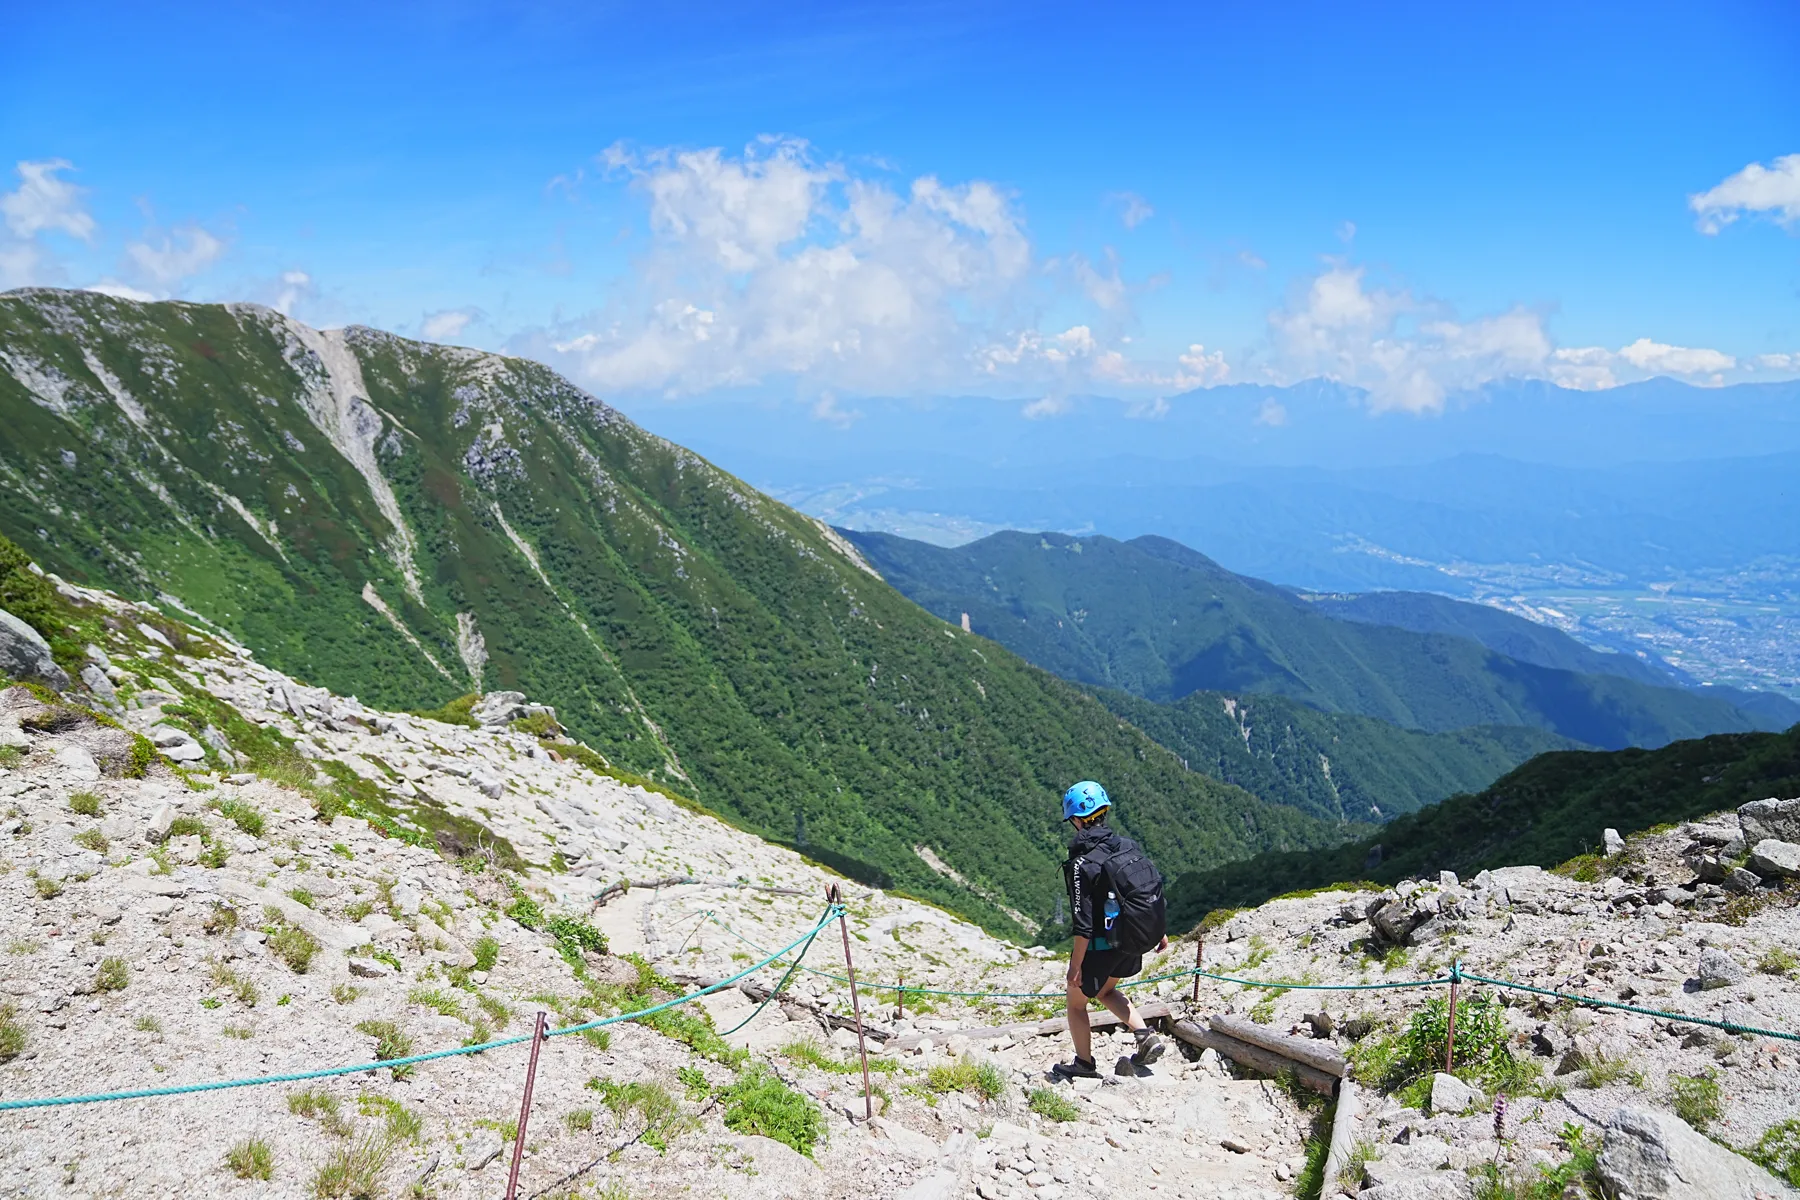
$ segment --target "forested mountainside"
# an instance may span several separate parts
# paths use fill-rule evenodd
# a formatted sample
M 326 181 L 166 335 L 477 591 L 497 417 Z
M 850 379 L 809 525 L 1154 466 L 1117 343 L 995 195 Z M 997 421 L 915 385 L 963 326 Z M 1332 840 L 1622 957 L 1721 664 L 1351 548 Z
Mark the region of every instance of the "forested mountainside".
M 1301 594 L 1314 609 L 1342 620 L 1402 628 L 1421 633 L 1440 633 L 1471 639 L 1496 652 L 1525 663 L 1582 673 L 1616 675 L 1655 686 L 1672 686 L 1680 681 L 1662 662 L 1593 649 L 1557 629 L 1493 607 L 1429 593 L 1406 591 Z
M 1278 799 L 1324 819 L 1379 823 L 1459 793 L 1477 791 L 1536 754 L 1575 747 L 1575 743 L 1545 730 L 1516 726 L 1477 726 L 1437 733 L 1410 730 L 1357 714 L 1323 712 L 1282 696 L 1194 692 L 1170 704 L 1159 704 L 1116 690 L 1094 689 L 1099 701 L 1178 754 L 1188 766 L 1269 799 Z
M 1388 883 L 1449 869 L 1464 875 L 1506 865 L 1551 866 L 1599 849 L 1603 829 L 1610 827 L 1628 833 L 1736 807 L 1753 800 L 1800 796 L 1800 727 L 1783 732 L 1724 734 L 1677 742 L 1654 750 L 1634 748 L 1610 752 L 1572 751 L 1539 755 L 1477 794 L 1460 795 L 1398 819 L 1364 839 L 1317 852 L 1272 853 L 1212 870 L 1184 875 L 1171 886 L 1171 920 L 1193 922 L 1212 909 L 1257 904 L 1272 896 L 1354 879 Z
M 1283 588 L 1229 572 L 1201 554 L 1161 537 L 1131 539 L 1005 532 L 951 550 L 886 534 L 845 532 L 877 570 L 904 593 L 948 621 L 967 613 L 972 628 L 1065 678 L 1165 702 L 1198 691 L 1281 694 L 1328 712 L 1360 713 L 1407 728 L 1439 732 L 1480 725 L 1530 726 L 1602 748 L 1661 745 L 1680 738 L 1776 725 L 1716 696 L 1626 678 L 1552 668 L 1496 653 L 1471 638 L 1335 618 Z
M 555 707 L 562 722 L 618 770 L 639 774 L 864 879 L 900 886 L 1018 936 L 1054 911 L 1063 846 L 1055 798 L 1074 778 L 1101 777 L 1120 800 L 1120 820 L 1172 873 L 1277 848 L 1325 847 L 1341 837 L 1337 827 L 1185 769 L 1176 756 L 1081 692 L 985 640 L 938 621 L 887 585 L 832 531 L 758 493 L 695 455 L 651 435 L 541 365 L 354 328 L 319 332 L 257 305 L 144 304 L 86 292 L 33 289 L 0 295 L 0 529 L 52 572 L 162 604 L 224 629 L 283 672 L 387 708 L 431 708 L 470 690 L 516 689 Z
M 1316 608 L 1338 618 L 1432 633 L 1446 633 L 1473 639 L 1489 649 L 1525 663 L 1588 674 L 1611 674 L 1658 686 L 1695 683 L 1659 659 L 1596 650 L 1555 629 L 1493 607 L 1421 592 L 1394 591 L 1338 594 L 1304 594 L 1304 598 Z M 1800 720 L 1800 703 L 1772 691 L 1751 691 L 1725 686 L 1707 686 L 1705 693 L 1732 704 L 1765 729 L 1780 730 Z

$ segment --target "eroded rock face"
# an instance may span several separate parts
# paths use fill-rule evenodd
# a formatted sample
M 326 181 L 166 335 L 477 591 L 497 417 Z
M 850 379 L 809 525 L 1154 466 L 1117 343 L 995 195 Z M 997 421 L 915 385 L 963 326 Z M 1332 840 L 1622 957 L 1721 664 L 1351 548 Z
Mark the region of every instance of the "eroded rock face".
M 1626 1107 L 1617 1111 L 1606 1126 L 1598 1168 L 1602 1179 L 1616 1200 L 1753 1200 L 1800 1195 L 1758 1165 L 1709 1140 L 1672 1115 L 1647 1108 Z
M 36 630 L 8 611 L 0 608 L 0 673 L 21 679 L 38 680 L 60 691 L 70 686 L 69 676 L 56 664 L 46 641 Z

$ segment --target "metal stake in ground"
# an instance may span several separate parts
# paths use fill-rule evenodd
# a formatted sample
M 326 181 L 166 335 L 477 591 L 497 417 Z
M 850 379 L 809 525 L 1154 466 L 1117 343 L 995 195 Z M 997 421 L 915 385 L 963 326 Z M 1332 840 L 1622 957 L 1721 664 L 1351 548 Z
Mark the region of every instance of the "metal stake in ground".
M 864 1027 L 860 1012 L 860 1005 L 847 927 L 847 916 L 841 909 L 841 892 L 838 885 L 832 884 L 827 889 L 827 902 L 840 907 L 839 918 L 846 963 L 846 972 L 849 984 L 857 1032 L 865 1094 L 865 1119 L 873 1121 L 872 1088 L 867 1057 Z
M 1197 1004 L 1200 979 L 1198 972 L 1202 965 L 1202 958 L 1204 938 L 1202 934 L 1196 933 L 1196 940 L 1195 975 L 1193 981 L 1191 1003 Z
M 515 1200 L 525 1141 L 540 1048 L 546 1037 L 546 1012 L 540 1009 L 536 1015 L 535 1026 L 521 1106 L 517 1123 L 517 1129 L 505 1196 L 505 1200 Z
M 1460 964 L 1456 963 L 1451 967 L 1447 1013 L 1447 1042 L 1444 1072 L 1451 1073 L 1453 1066 L 1455 1027 L 1460 971 Z

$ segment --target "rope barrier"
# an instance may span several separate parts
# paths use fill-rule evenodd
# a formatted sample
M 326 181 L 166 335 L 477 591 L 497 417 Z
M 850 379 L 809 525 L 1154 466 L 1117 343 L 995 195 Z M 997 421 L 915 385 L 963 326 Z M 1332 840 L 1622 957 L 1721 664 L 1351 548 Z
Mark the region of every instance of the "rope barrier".
M 1796 1042 L 1800 1042 L 1800 1034 L 1737 1024 L 1731 1022 L 1678 1014 L 1542 988 L 1514 981 L 1494 979 L 1462 970 L 1459 963 L 1452 966 L 1453 978 L 1568 1000 L 1581 1004 L 1614 1009 L 1649 1016 L 1716 1028 L 1729 1032 L 1755 1035 Z
M 1140 987 L 1175 979 L 1196 977 L 1268 990 L 1371 991 L 1443 986 L 1466 981 L 1533 993 L 1588 1005 L 1607 1008 L 1740 1033 L 1800 1042 L 1800 1034 L 1669 1012 L 1536 987 L 1514 981 L 1495 979 L 1469 972 L 1456 961 L 1446 975 L 1430 979 L 1363 983 L 1313 983 L 1248 979 L 1190 968 L 1120 983 L 1120 989 Z M 980 999 L 1062 999 L 1067 992 L 973 992 L 863 981 L 859 977 L 858 986 L 871 990 Z M 710 911 L 704 917 L 760 953 L 763 948 L 723 922 Z M 782 985 L 796 968 L 843 984 L 847 979 L 827 971 L 803 966 L 796 959 Z
M 1190 968 L 1122 983 L 1121 987 L 1140 987 L 1171 980 L 1197 977 L 1269 990 L 1373 991 L 1454 985 L 1465 981 L 1736 1033 L 1800 1042 L 1800 1034 L 1681 1014 L 1575 994 L 1468 972 L 1456 961 L 1446 976 L 1433 979 L 1351 984 L 1325 984 L 1284 981 L 1252 980 Z M 482 1043 L 390 1059 L 306 1071 L 133 1090 L 0 1101 L 0 1112 L 120 1100 L 143 1099 L 316 1079 L 411 1066 L 447 1058 L 475 1054 L 531 1041 L 531 1034 L 489 1040 Z M 685 995 L 638 1010 L 546 1031 L 544 1038 L 564 1036 L 655 1015 L 726 988 L 798 951 L 778 985 L 747 1019 L 726 1034 L 742 1028 L 778 996 L 798 969 L 846 984 L 849 978 L 803 965 L 803 958 L 820 932 L 846 910 L 834 902 L 805 934 L 733 975 Z M 982 999 L 1062 999 L 1064 992 L 977 992 L 857 981 L 860 987 L 903 993 Z M 709 913 L 704 916 L 759 952 L 763 949 Z
M 1275 990 L 1377 990 L 1442 985 L 1451 982 L 1448 976 L 1427 980 L 1400 981 L 1371 984 L 1317 984 L 1297 982 L 1250 980 L 1217 974 L 1196 968 L 1189 968 L 1122 982 L 1119 989 L 1142 987 L 1172 980 L 1200 977 L 1246 986 Z M 865 981 L 859 978 L 857 986 L 871 990 L 883 990 L 899 993 L 982 999 L 1063 999 L 1067 991 L 1044 992 L 963 991 Z M 765 949 L 718 919 L 710 911 L 703 916 L 759 953 L 766 953 Z M 810 967 L 802 967 L 806 972 L 841 983 L 849 982 L 845 977 Z
M 153 1098 L 236 1088 L 303 1081 L 413 1065 L 458 1056 L 474 1054 L 530 1041 L 533 1035 L 527 1034 L 491 1040 L 483 1043 L 391 1059 L 299 1072 L 144 1089 L 66 1096 L 0 1100 L 0 1111 L 55 1107 L 107 1101 Z M 730 977 L 686 995 L 639 1010 L 547 1031 L 545 1038 L 562 1036 L 654 1015 L 730 986 L 811 940 L 843 910 L 834 904 L 813 928 L 781 950 Z

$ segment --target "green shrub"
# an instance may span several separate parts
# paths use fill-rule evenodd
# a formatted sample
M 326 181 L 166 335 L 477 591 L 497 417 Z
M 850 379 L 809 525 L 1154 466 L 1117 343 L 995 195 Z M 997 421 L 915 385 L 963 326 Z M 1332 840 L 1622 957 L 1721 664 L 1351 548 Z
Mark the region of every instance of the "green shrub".
M 563 729 L 549 713 L 537 713 L 511 721 L 510 728 L 541 739 L 559 736 Z
M 1671 1076 L 1669 1081 L 1673 1097 L 1673 1109 L 1676 1115 L 1696 1130 L 1703 1130 L 1722 1115 L 1720 1089 L 1715 1072 L 1708 1071 L 1700 1076 Z
M 413 711 L 411 715 L 444 723 L 474 728 L 478 725 L 470 713 L 480 699 L 480 694 L 472 692 L 455 698 L 437 709 Z
M 215 803 L 214 807 L 222 816 L 229 820 L 242 832 L 253 837 L 261 837 L 265 828 L 266 819 L 263 813 L 250 804 L 234 798 L 230 798 Z
M 998 1067 L 991 1063 L 977 1064 L 965 1059 L 955 1063 L 936 1066 L 927 1073 L 926 1087 L 935 1092 L 972 1092 L 986 1099 L 994 1099 L 1005 1092 L 1005 1077 Z
M 266 928 L 269 949 L 296 973 L 306 973 L 314 957 L 320 950 L 319 943 L 309 934 L 298 927 L 282 921 Z
M 106 837 L 96 827 L 78 832 L 72 839 L 75 844 L 103 855 L 108 851 L 110 843 Z
M 744 1071 L 736 1081 L 719 1093 L 726 1126 L 738 1133 L 771 1137 L 811 1158 L 816 1145 L 825 1137 L 825 1125 L 822 1112 L 809 1098 L 789 1088 L 763 1065 L 756 1063 Z
M 706 1098 L 711 1092 L 711 1088 L 702 1072 L 696 1067 L 690 1065 L 677 1068 L 677 1079 L 682 1085 L 689 1100 L 697 1102 Z
M 241 1140 L 231 1146 L 226 1155 L 226 1165 L 239 1179 L 267 1181 L 273 1178 L 273 1152 L 268 1143 L 260 1138 Z
M 173 819 L 167 833 L 167 839 L 186 836 L 199 836 L 203 842 L 210 842 L 210 833 L 202 820 L 197 817 L 183 815 Z
M 500 946 L 497 940 L 491 936 L 485 935 L 475 941 L 472 950 L 475 958 L 474 969 L 484 972 L 490 972 L 498 961 Z
M 18 1010 L 12 1001 L 0 1002 L 0 1062 L 8 1061 L 22 1053 L 27 1041 L 25 1029 L 18 1019 Z
M 131 976 L 130 968 L 125 959 L 115 956 L 104 958 L 99 966 L 95 980 L 95 988 L 100 991 L 112 992 L 124 990 L 129 984 Z
M 1081 1113 L 1079 1107 L 1052 1087 L 1040 1087 L 1032 1091 L 1029 1096 L 1029 1106 L 1031 1111 L 1054 1121 L 1061 1122 L 1072 1122 L 1080 1119 Z
M 295 887 L 287 893 L 290 899 L 310 909 L 316 908 L 316 897 L 308 890 L 301 887 Z
M 1757 969 L 1762 973 L 1779 976 L 1793 974 L 1800 969 L 1800 958 L 1782 946 L 1774 946 L 1765 951 L 1757 963 Z
M 396 1023 L 386 1020 L 364 1020 L 355 1027 L 358 1031 L 376 1039 L 375 1056 L 378 1061 L 387 1061 L 409 1057 L 413 1052 L 413 1041 Z M 394 1079 L 404 1078 L 412 1072 L 412 1066 L 399 1066 L 392 1069 Z
M 505 915 L 526 929 L 537 930 L 543 925 L 545 918 L 541 907 L 533 900 L 521 892 L 515 896 L 514 902 L 505 910 Z
M 69 796 L 68 803 L 71 810 L 77 814 L 90 817 L 98 816 L 101 811 L 102 801 L 100 796 L 93 792 L 84 790 L 73 793 Z
M 561 916 L 549 919 L 545 930 L 556 940 L 559 954 L 569 966 L 579 972 L 585 969 L 584 952 L 591 951 L 598 954 L 605 954 L 608 947 L 606 936 L 586 921 Z
M 1791 1118 L 1774 1125 L 1766 1130 L 1754 1148 L 1747 1155 L 1791 1186 L 1800 1188 L 1800 1118 Z

